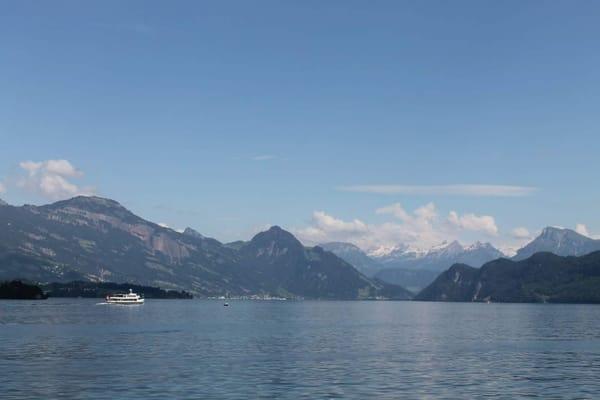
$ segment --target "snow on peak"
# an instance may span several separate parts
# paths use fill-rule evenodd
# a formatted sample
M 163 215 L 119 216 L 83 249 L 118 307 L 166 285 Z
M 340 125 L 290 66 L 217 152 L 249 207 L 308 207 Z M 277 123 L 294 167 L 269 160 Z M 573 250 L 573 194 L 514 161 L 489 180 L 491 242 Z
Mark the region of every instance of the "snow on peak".
M 402 245 L 391 246 L 387 246 L 383 245 L 367 250 L 367 255 L 371 257 L 378 258 L 390 255 L 390 254 L 405 251 L 407 248 L 407 246 L 400 244 Z

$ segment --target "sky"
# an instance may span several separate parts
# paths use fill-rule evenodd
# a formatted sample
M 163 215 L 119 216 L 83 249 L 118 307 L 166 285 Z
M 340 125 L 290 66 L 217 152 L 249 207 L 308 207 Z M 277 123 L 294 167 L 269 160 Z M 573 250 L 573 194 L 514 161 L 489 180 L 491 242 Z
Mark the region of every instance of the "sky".
M 168 1 L 25 1 L 3 1 L 0 14 L 0 197 L 12 204 L 43 204 L 81 194 L 113 198 L 144 218 L 181 230 L 188 226 L 223 241 L 246 239 L 274 223 L 292 231 L 307 245 L 334 240 L 354 242 L 366 250 L 403 244 L 424 248 L 444 240 L 487 241 L 507 250 L 521 245 L 547 225 L 567 227 L 592 236 L 600 233 L 599 203 L 600 139 L 600 2 L 584 1 Z

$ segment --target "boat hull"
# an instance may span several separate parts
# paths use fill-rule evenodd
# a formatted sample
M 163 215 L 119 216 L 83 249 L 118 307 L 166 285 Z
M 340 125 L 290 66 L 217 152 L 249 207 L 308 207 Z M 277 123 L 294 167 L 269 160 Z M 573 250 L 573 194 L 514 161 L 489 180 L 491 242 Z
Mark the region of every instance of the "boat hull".
M 143 299 L 132 301 L 112 300 L 108 299 L 107 298 L 106 303 L 110 304 L 125 305 L 139 305 L 144 304 L 144 299 Z

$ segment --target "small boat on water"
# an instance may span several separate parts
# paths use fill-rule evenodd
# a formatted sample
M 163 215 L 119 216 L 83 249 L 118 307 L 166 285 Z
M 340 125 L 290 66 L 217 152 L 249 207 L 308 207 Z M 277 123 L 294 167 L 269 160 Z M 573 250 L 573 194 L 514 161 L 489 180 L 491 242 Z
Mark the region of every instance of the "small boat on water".
M 110 304 L 135 305 L 144 304 L 144 298 L 135 293 L 133 293 L 132 289 L 129 289 L 129 293 L 114 294 L 106 296 L 106 302 Z

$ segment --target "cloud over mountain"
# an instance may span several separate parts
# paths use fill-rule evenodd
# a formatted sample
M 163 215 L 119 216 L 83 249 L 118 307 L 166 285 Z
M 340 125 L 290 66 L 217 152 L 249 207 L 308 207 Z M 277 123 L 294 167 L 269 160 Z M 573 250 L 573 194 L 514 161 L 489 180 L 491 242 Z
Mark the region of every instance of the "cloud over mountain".
M 511 233 L 512 236 L 517 239 L 525 239 L 530 237 L 531 235 L 528 229 L 524 227 L 518 227 L 514 229 L 513 229 Z
M 472 231 L 480 231 L 492 236 L 495 236 L 499 233 L 494 218 L 490 216 L 478 216 L 471 213 L 460 216 L 455 211 L 451 211 L 448 217 L 448 221 L 453 225 L 459 228 Z
M 350 242 L 365 250 L 386 247 L 393 247 L 400 243 L 419 248 L 428 248 L 445 240 L 459 239 L 463 233 L 476 232 L 489 236 L 496 236 L 498 232 L 494 217 L 485 215 L 477 215 L 472 213 L 460 214 L 455 211 L 451 211 L 446 218 L 441 217 L 434 203 L 430 202 L 411 211 L 407 211 L 400 203 L 396 203 L 376 209 L 375 213 L 381 215 L 389 215 L 393 219 L 382 223 L 368 223 L 359 219 L 345 220 L 338 218 L 323 211 L 315 211 L 308 226 L 294 231 L 304 241 L 308 243 L 341 242 Z
M 591 237 L 586 225 L 584 224 L 578 223 L 580 224 L 576 224 L 576 226 L 575 231 L 580 234 L 586 236 Z
M 94 187 L 82 187 L 71 181 L 83 177 L 83 172 L 74 167 L 68 160 L 59 159 L 57 160 L 49 160 L 37 162 L 31 161 L 24 161 L 18 164 L 23 171 L 26 174 L 17 181 L 17 185 L 22 188 L 48 199 L 57 200 L 68 198 L 79 195 L 91 195 L 95 193 Z

